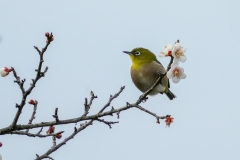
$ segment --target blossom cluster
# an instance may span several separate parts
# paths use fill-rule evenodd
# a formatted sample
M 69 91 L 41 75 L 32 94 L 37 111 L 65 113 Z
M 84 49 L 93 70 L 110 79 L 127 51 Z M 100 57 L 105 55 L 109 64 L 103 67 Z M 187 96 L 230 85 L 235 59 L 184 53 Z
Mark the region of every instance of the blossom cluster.
M 184 53 L 185 53 L 187 48 L 186 47 L 181 45 L 179 41 L 177 41 L 174 45 L 170 44 L 169 44 L 166 46 L 164 48 L 160 53 L 160 57 L 165 57 L 170 56 L 174 58 L 173 61 L 172 65 L 171 63 L 171 68 L 167 73 L 167 77 L 172 80 L 173 83 L 177 83 L 181 80 L 179 79 L 184 79 L 186 78 L 186 74 L 184 73 L 184 69 L 181 67 L 179 67 L 179 63 L 181 62 L 184 63 L 187 59 Z

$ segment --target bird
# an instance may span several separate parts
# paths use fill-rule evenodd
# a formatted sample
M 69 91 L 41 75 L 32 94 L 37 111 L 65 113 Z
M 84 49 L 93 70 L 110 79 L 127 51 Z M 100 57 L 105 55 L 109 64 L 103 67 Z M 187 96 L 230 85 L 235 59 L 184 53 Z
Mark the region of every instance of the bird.
M 147 49 L 139 47 L 140 48 L 135 48 L 131 51 L 122 51 L 125 53 L 129 55 L 132 61 L 131 72 L 131 76 L 132 80 L 135 85 L 140 91 L 144 93 L 152 87 L 159 77 L 161 75 L 165 73 L 166 71 L 162 64 L 158 61 L 154 53 Z M 169 80 L 166 75 L 165 75 L 159 83 L 159 84 L 148 94 L 152 96 L 158 94 L 158 93 L 162 94 L 166 94 L 169 99 L 172 100 L 177 97 L 169 90 L 170 86 Z

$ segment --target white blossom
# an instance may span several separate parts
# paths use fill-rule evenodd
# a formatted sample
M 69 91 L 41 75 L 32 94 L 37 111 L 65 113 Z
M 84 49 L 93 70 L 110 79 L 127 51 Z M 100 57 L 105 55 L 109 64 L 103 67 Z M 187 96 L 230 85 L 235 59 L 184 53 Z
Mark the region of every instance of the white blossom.
M 174 56 L 174 62 L 177 63 L 180 61 L 183 62 L 185 62 L 187 59 L 184 53 L 186 52 L 187 48 L 183 46 L 182 47 L 180 43 L 176 43 L 173 48 L 172 53 L 173 58 Z
M 167 76 L 170 80 L 171 78 L 173 83 L 177 83 L 181 80 L 179 79 L 184 79 L 186 78 L 186 74 L 184 73 L 184 69 L 180 67 L 179 66 L 177 63 L 172 63 L 171 68 L 167 73 Z
M 172 53 L 173 45 L 171 44 L 167 44 L 169 45 L 165 46 L 163 50 L 161 51 L 159 56 L 161 57 L 170 56 Z

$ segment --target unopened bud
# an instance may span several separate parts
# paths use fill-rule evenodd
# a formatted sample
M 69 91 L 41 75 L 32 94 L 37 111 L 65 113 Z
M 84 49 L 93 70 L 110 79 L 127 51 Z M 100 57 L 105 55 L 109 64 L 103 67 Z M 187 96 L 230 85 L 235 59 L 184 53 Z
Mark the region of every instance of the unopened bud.
M 172 56 L 172 51 L 170 49 L 167 54 L 164 56 Z
M 54 133 L 55 127 L 54 126 L 50 126 L 48 130 L 45 132 L 48 134 Z
M 47 38 L 48 38 L 50 34 L 48 33 L 50 32 L 46 32 L 45 35 Z
M 56 138 L 60 139 L 62 136 L 61 132 L 60 134 L 58 134 L 57 133 Z
M 32 99 L 31 99 L 28 101 L 28 103 L 34 105 L 38 103 L 34 100 Z
M 0 75 L 3 77 L 7 76 L 12 70 L 11 68 L 3 67 L 1 68 L 0 69 Z
M 0 146 L 1 148 L 3 144 L 1 143 L 3 142 L 0 142 Z

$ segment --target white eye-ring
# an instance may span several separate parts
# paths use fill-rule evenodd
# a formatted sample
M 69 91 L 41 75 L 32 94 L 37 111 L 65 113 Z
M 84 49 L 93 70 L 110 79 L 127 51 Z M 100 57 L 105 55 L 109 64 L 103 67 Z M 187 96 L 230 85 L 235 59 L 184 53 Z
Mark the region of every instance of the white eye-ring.
M 140 54 L 140 51 L 136 51 L 135 54 L 137 56 L 141 55 Z

